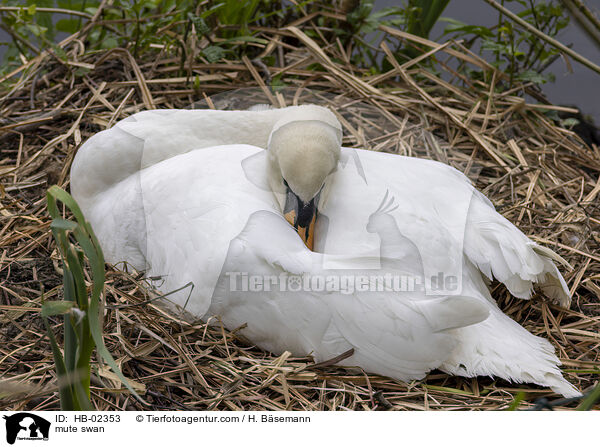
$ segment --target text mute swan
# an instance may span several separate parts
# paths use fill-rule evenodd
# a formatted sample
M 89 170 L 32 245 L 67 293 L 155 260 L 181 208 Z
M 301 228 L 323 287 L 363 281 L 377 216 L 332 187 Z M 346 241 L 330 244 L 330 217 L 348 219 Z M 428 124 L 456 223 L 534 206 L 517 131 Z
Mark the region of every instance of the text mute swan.
M 109 262 L 126 261 L 150 275 L 164 278 L 159 290 L 170 292 L 191 281 L 195 288 L 171 294 L 170 299 L 200 318 L 218 314 L 229 330 L 248 324 L 240 333 L 262 348 L 278 353 L 288 350 L 297 355 L 312 354 L 317 362 L 326 360 L 354 348 L 354 354 L 340 363 L 406 381 L 422 378 L 434 367 L 461 376 L 491 375 L 518 382 L 533 382 L 570 397 L 580 393 L 562 377 L 551 343 L 528 332 L 498 309 L 485 283 L 494 277 L 503 282 L 513 295 L 528 300 L 534 284 L 565 307 L 571 302 L 566 284 L 553 262 L 561 257 L 533 242 L 496 211 L 488 200 L 458 171 L 439 162 L 340 147 L 342 129 L 332 112 L 315 105 L 253 111 L 171 110 L 141 112 L 92 137 L 77 153 L 71 171 L 71 190 L 96 232 Z

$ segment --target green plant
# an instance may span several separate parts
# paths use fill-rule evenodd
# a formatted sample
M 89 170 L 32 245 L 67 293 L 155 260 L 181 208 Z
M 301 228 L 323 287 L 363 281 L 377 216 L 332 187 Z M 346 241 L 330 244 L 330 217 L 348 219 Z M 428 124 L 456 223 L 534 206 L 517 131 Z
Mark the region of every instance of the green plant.
M 379 11 L 373 11 L 374 5 L 374 1 L 359 1 L 355 8 L 349 11 L 346 16 L 347 21 L 342 27 L 333 25 L 332 27 L 341 39 L 344 44 L 348 49 L 347 51 L 351 56 L 351 60 L 354 65 L 361 66 L 369 65 L 372 73 L 380 72 L 381 59 L 378 56 L 379 50 L 377 47 L 379 39 L 381 41 L 381 32 L 377 30 L 380 25 L 385 25 L 395 27 L 401 27 L 406 23 L 406 19 L 404 15 L 404 9 L 401 7 L 394 7 L 384 8 Z M 325 19 L 320 19 L 321 24 L 325 24 Z
M 419 37 L 428 38 L 431 31 L 436 22 L 440 19 L 441 15 L 447 6 L 450 0 L 409 0 L 406 8 L 407 24 L 406 31 Z
M 431 30 L 442 14 L 450 0 L 409 0 L 401 6 L 384 8 L 378 11 L 374 11 L 374 1 L 366 0 L 358 3 L 354 9 L 347 13 L 347 26 L 340 29 L 339 33 L 345 42 L 355 41 L 354 51 L 349 51 L 352 55 L 352 63 L 359 66 L 369 65 L 372 72 L 380 72 L 390 68 L 387 61 L 378 57 L 378 43 L 381 39 L 381 34 L 378 30 L 380 25 L 401 28 L 405 31 L 423 38 L 428 38 Z M 388 41 L 389 45 L 395 48 L 395 55 L 400 60 L 412 59 L 420 53 L 418 49 L 411 47 L 402 47 L 398 41 L 392 42 Z
M 598 383 L 591 392 L 588 393 L 581 403 L 577 408 L 577 410 L 584 411 L 588 411 L 592 410 L 594 405 L 600 401 L 600 383 Z
M 120 47 L 129 49 L 136 58 L 153 46 L 178 49 L 182 65 L 198 42 L 205 38 L 209 45 L 202 45 L 199 55 L 214 63 L 228 55 L 239 56 L 243 53 L 259 52 L 251 46 L 266 45 L 266 40 L 255 37 L 249 26 L 258 25 L 268 26 L 285 16 L 292 16 L 300 9 L 315 1 L 309 0 L 285 6 L 274 0 L 226 0 L 202 2 L 198 0 L 113 0 L 102 9 L 102 24 L 95 24 L 85 36 L 87 52 Z M 11 36 L 11 41 L 2 43 L 7 46 L 5 59 L 0 68 L 0 75 L 5 74 L 23 63 L 23 58 L 28 59 L 50 48 L 57 57 L 67 59 L 62 49 L 55 44 L 59 33 L 73 34 L 81 30 L 98 10 L 101 0 L 28 0 L 25 6 L 21 0 L 0 0 L 0 26 Z
M 486 58 L 495 66 L 510 76 L 507 88 L 512 88 L 514 81 L 529 81 L 539 85 L 553 79 L 553 74 L 542 74 L 548 67 L 560 54 L 560 50 L 550 45 L 529 31 L 520 29 L 503 14 L 499 13 L 497 25 L 491 28 L 467 24 L 451 19 L 442 19 L 449 23 L 445 30 L 445 34 L 451 34 L 453 38 L 465 38 L 467 47 L 477 49 L 484 56 L 491 53 L 491 57 Z M 543 1 L 525 0 L 505 0 L 520 9 L 517 15 L 548 36 L 553 37 L 569 24 L 569 16 L 559 2 L 554 0 Z M 479 77 L 479 73 L 473 72 L 468 73 L 475 77 Z
M 2 43 L 8 47 L 1 69 L 3 74 L 22 64 L 22 57 L 28 59 L 47 49 L 52 49 L 56 56 L 65 59 L 64 53 L 56 44 L 56 39 L 60 33 L 72 34 L 80 31 L 97 11 L 101 0 L 26 0 L 25 6 L 23 0 L 0 0 L 0 26 L 11 36 L 11 41 Z M 193 0 L 114 0 L 102 10 L 103 25 L 94 26 L 86 37 L 86 50 L 91 51 L 119 47 L 131 47 L 134 53 L 147 48 L 153 44 L 171 45 L 183 31 L 182 23 L 186 24 L 187 14 L 194 11 L 198 2 Z M 174 28 L 174 32 L 168 32 L 170 28 Z
M 258 0 L 225 0 L 217 4 L 216 15 L 220 24 L 225 25 L 233 25 L 238 29 L 228 29 L 224 37 L 234 37 L 237 35 L 249 35 L 248 24 L 255 20 L 257 11 L 261 3 L 271 3 Z
M 78 205 L 69 194 L 57 186 L 52 186 L 47 193 L 47 201 L 48 211 L 53 219 L 50 227 L 56 242 L 62 261 L 64 292 L 64 301 L 44 301 L 42 307 L 42 314 L 52 348 L 59 385 L 61 410 L 92 410 L 90 400 L 90 363 L 94 347 L 102 358 L 113 370 L 132 393 L 137 396 L 124 377 L 103 342 L 100 307 L 101 295 L 104 289 L 105 271 L 103 254 L 90 225 L 86 222 Z M 49 321 L 50 316 L 64 315 L 64 356 L 61 351 Z M 73 215 L 75 220 L 63 218 L 58 206 L 60 200 Z M 91 294 L 86 284 L 86 274 L 89 270 L 91 274 Z
M 521 391 L 517 393 L 517 394 L 509 406 L 506 410 L 509 411 L 516 411 L 525 398 L 525 393 Z
M 11 36 L 5 58 L 0 68 L 0 78 L 45 49 L 53 49 L 53 55 L 66 61 L 75 48 L 73 44 L 62 49 L 54 43 L 60 32 L 74 33 L 85 30 L 80 37 L 88 57 L 95 51 L 116 47 L 127 48 L 137 59 L 152 59 L 158 51 L 168 52 L 179 67 L 178 74 L 194 82 L 193 70 L 194 58 L 213 63 L 225 60 L 238 60 L 243 56 L 253 59 L 263 52 L 268 42 L 260 37 L 260 27 L 279 28 L 319 11 L 344 12 L 345 20 L 326 13 L 313 17 L 318 27 L 308 27 L 304 30 L 308 36 L 316 40 L 324 39 L 343 48 L 344 60 L 334 61 L 343 64 L 348 62 L 366 74 L 378 74 L 392 69 L 391 63 L 381 50 L 380 43 L 383 38 L 400 64 L 413 60 L 432 48 L 382 31 L 381 25 L 399 29 L 427 39 L 436 22 L 447 20 L 446 35 L 462 40 L 462 44 L 481 55 L 508 76 L 497 78 L 496 88 L 503 90 L 513 89 L 516 83 L 541 84 L 554 79 L 546 69 L 566 49 L 555 41 L 540 38 L 540 32 L 550 39 L 568 24 L 569 19 L 561 3 L 578 4 L 579 0 L 484 0 L 497 9 L 508 3 L 524 22 L 515 26 L 515 17 L 506 17 L 509 12 L 499 13 L 497 24 L 490 28 L 441 18 L 450 0 L 406 0 L 395 7 L 374 10 L 374 0 L 350 0 L 336 3 L 340 9 L 335 9 L 331 3 L 312 0 L 285 3 L 275 0 L 113 0 L 104 4 L 101 16 L 92 26 L 86 27 L 101 4 L 101 0 L 25 0 L 0 0 L 0 24 Z M 455 69 L 462 79 L 480 80 L 491 75 L 491 71 L 463 62 Z M 436 74 L 441 68 L 437 53 L 415 63 Z M 268 67 L 284 54 L 272 51 L 261 60 Z M 81 76 L 85 69 L 63 64 L 74 78 Z M 57 10 L 48 7 L 61 7 L 60 20 L 51 20 Z M 320 64 L 314 63 L 307 69 L 322 70 Z M 8 84 L 18 80 L 14 77 L 5 79 Z

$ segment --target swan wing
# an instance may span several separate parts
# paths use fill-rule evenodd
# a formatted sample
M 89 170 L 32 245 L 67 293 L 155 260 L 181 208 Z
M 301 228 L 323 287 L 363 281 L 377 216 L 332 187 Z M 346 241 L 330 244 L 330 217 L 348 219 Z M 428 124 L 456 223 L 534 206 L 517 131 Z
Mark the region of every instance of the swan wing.
M 252 212 L 262 209 L 275 210 L 277 203 L 273 194 L 258 187 L 246 176 L 242 162 L 263 150 L 257 147 L 245 145 L 232 145 L 193 151 L 176 156 L 137 171 L 104 190 L 99 190 L 91 199 L 76 193 L 81 199 L 82 210 L 96 232 L 108 262 L 115 263 L 126 261 L 139 270 L 145 270 L 147 277 L 154 278 L 156 287 L 163 293 L 170 293 L 188 284 L 194 285 L 169 296 L 170 301 L 201 318 L 210 304 L 210 299 L 227 253 L 229 243 L 243 228 Z
M 368 271 L 324 269 L 322 255 L 308 251 L 297 234 L 281 216 L 267 211 L 261 211 L 252 215 L 243 231 L 231 243 L 225 263 L 207 315 L 218 314 L 228 328 L 243 327 L 239 332 L 263 348 L 277 353 L 288 350 L 301 356 L 311 352 L 317 361 L 327 360 L 353 348 L 355 354 L 341 363 L 348 366 L 359 366 L 369 371 L 405 380 L 421 378 L 430 370 L 439 366 L 449 356 L 457 341 L 448 331 L 453 328 L 462 327 L 483 321 L 489 313 L 486 304 L 476 299 L 462 296 L 442 297 L 428 297 L 422 292 L 397 292 L 373 288 L 366 290 L 354 286 L 355 282 L 373 280 Z M 238 272 L 236 278 L 241 279 L 243 274 L 251 282 L 258 278 L 261 286 L 256 290 L 240 282 L 231 283 L 232 272 Z M 269 284 L 269 291 L 264 290 L 265 284 Z
M 569 307 L 571 299 L 568 287 L 553 261 L 562 259 L 548 248 L 540 246 L 531 240 L 509 221 L 496 211 L 490 201 L 478 191 L 474 190 L 473 198 L 470 204 L 465 233 L 464 247 L 465 255 L 490 279 L 495 278 L 506 285 L 511 294 L 519 298 L 530 299 L 534 285 L 538 284 L 545 294 L 565 307 Z
M 355 157 L 346 156 L 348 164 L 337 171 L 328 195 L 336 199 L 326 201 L 323 212 L 337 232 L 328 232 L 326 239 L 319 241 L 319 249 L 328 253 L 342 253 L 360 248 L 363 252 L 372 254 L 380 249 L 383 258 L 398 258 L 402 252 L 401 247 L 409 243 L 415 245 L 418 249 L 425 277 L 430 278 L 442 273 L 447 277 L 462 278 L 463 260 L 464 256 L 479 268 L 488 279 L 495 278 L 504 283 L 512 294 L 520 298 L 530 298 L 533 285 L 538 285 L 546 294 L 564 306 L 569 306 L 570 296 L 565 281 L 553 261 L 561 262 L 561 258 L 549 249 L 533 242 L 514 225 L 496 211 L 490 201 L 473 187 L 468 179 L 456 169 L 435 161 L 344 148 L 344 152 L 354 151 Z M 394 219 L 394 225 L 379 229 L 379 237 L 364 230 L 377 213 L 382 200 L 395 200 L 387 213 Z M 449 291 L 441 289 L 437 292 L 432 288 L 430 294 L 443 294 Z M 357 245 L 346 244 L 348 240 L 356 241 Z

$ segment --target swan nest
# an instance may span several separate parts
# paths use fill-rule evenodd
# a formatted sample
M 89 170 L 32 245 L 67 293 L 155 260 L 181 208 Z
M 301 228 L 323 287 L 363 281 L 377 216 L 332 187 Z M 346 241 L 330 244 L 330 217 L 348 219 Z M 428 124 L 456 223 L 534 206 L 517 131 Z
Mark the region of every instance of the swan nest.
M 416 65 L 400 67 L 396 62 L 388 74 L 373 77 L 341 62 L 345 60 L 338 46 L 312 40 L 302 30 L 313 22 L 308 20 L 297 28 L 263 30 L 257 35 L 270 42 L 264 53 L 277 52 L 278 42 L 285 39 L 280 66 L 269 67 L 246 58 L 215 63 L 187 62 L 182 76 L 178 59 L 160 50 L 136 60 L 123 49 L 82 56 L 79 44 L 63 43 L 68 63 L 45 53 L 25 64 L 19 81 L 0 91 L 0 198 L 0 408 L 7 410 L 59 410 L 59 400 L 51 350 L 39 312 L 42 293 L 45 300 L 62 299 L 62 278 L 46 211 L 45 190 L 54 183 L 68 190 L 68 174 L 75 151 L 91 135 L 136 112 L 153 108 L 212 107 L 235 110 L 265 103 L 278 106 L 309 102 L 332 106 L 344 127 L 344 145 L 439 160 L 462 170 L 492 200 L 497 210 L 533 239 L 556 251 L 573 266 L 573 271 L 562 270 L 574 300 L 570 310 L 560 309 L 539 294 L 529 301 L 513 299 L 503 286 L 492 283 L 492 293 L 504 312 L 532 333 L 546 338 L 556 347 L 566 378 L 584 392 L 597 383 L 600 366 L 600 148 L 586 144 L 579 136 L 548 118 L 547 111 L 567 109 L 549 104 L 532 86 L 523 86 L 527 98 L 494 93 L 494 85 L 505 77 L 457 44 L 438 48 L 437 56 L 467 63 L 487 72 L 487 82 L 456 79 L 450 70 L 439 78 Z M 425 380 L 406 384 L 353 369 L 334 366 L 335 360 L 315 365 L 312 359 L 270 355 L 225 329 L 170 315 L 150 300 L 156 296 L 137 272 L 124 273 L 108 266 L 104 314 L 105 342 L 116 361 L 153 408 L 144 407 L 127 392 L 104 364 L 93 361 L 92 402 L 98 409 L 295 410 L 506 409 L 520 390 L 526 394 L 519 408 L 533 407 L 539 397 L 558 398 L 536 385 L 518 385 L 483 377 L 467 379 L 433 371 Z M 271 90 L 265 86 L 278 73 L 286 88 Z M 63 319 L 52 320 L 58 334 Z M 319 72 L 310 69 L 316 62 L 323 68 Z M 573 408 L 575 404 L 562 404 L 557 408 Z

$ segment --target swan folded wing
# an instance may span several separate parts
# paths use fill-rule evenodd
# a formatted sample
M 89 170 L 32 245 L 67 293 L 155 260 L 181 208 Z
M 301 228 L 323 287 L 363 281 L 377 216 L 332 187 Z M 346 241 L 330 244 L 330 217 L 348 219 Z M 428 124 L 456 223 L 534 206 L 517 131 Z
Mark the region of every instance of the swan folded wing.
M 477 191 L 474 191 L 468 214 L 465 232 L 464 249 L 466 256 L 490 279 L 495 278 L 505 284 L 511 294 L 519 298 L 530 299 L 534 283 L 538 284 L 549 297 L 566 307 L 570 304 L 570 294 L 565 282 L 552 260 L 561 258 L 550 250 L 539 246 L 533 242 L 503 216 L 497 213 L 487 198 Z
M 422 267 L 429 295 L 445 296 L 451 291 L 446 287 L 432 287 L 431 278 L 442 276 L 447 279 L 455 278 L 457 282 L 454 292 L 460 295 L 460 280 L 462 276 L 463 241 L 467 216 L 473 188 L 466 177 L 451 167 L 438 162 L 369 151 L 344 149 L 343 154 L 356 154 L 355 158 L 348 156 L 348 165 L 338 167 L 330 193 L 336 200 L 329 200 L 322 212 L 327 215 L 336 231 L 328 232 L 326 240 L 321 249 L 327 253 L 354 254 L 357 248 L 356 243 L 348 244 L 348 240 L 362 244 L 360 253 L 367 253 L 366 248 L 375 247 L 381 256 L 384 266 L 390 262 L 404 264 L 407 260 L 404 256 L 408 250 L 420 257 L 418 264 Z M 360 172 L 364 173 L 364 181 Z
M 309 272 L 312 267 L 312 256 L 298 235 L 282 216 L 266 210 L 258 210 L 250 215 L 243 229 L 231 241 L 211 301 L 211 305 L 204 318 L 218 315 L 225 326 L 232 330 L 241 327 L 240 333 L 264 349 L 277 353 L 288 350 L 296 355 L 305 355 L 317 351 L 330 320 L 327 307 L 322 301 L 320 296 L 304 292 L 301 288 L 302 275 Z
M 455 348 L 457 340 L 447 329 L 475 324 L 487 318 L 488 310 L 485 304 L 476 299 L 465 297 L 415 297 L 410 294 L 398 294 L 365 292 L 348 295 L 331 295 L 327 297 L 332 316 L 332 325 L 355 351 L 354 355 L 341 363 L 345 365 L 355 365 L 367 367 L 369 371 L 405 380 L 421 379 L 430 370 L 439 367 Z
M 144 152 L 141 167 L 147 167 L 172 157 L 189 151 L 221 145 L 246 144 L 266 149 L 269 137 L 275 125 L 296 120 L 316 119 L 339 126 L 333 114 L 324 107 L 305 105 L 288 107 L 281 109 L 265 109 L 254 111 L 193 110 L 182 109 L 143 111 L 117 123 L 116 127 L 144 141 Z
M 138 113 L 129 118 L 118 123 L 115 127 L 142 140 L 144 144 L 141 167 L 145 168 L 178 155 L 194 150 L 228 144 L 251 144 L 265 147 L 273 119 L 269 120 L 265 118 L 262 126 L 256 126 L 252 131 L 240 123 L 244 123 L 244 117 L 253 112 L 229 112 L 210 110 L 161 110 L 157 111 L 146 111 Z
M 104 191 L 98 193 L 93 197 L 93 201 L 81 200 L 79 203 L 86 218 L 91 224 L 104 252 L 105 260 L 110 263 L 117 264 L 123 261 L 139 271 L 144 271 L 148 267 L 146 258 L 147 236 L 143 197 L 139 172 L 138 175 L 132 175 Z
M 71 170 L 72 189 L 77 200 L 90 200 L 97 194 L 106 190 L 133 174 L 167 159 L 195 150 L 225 144 L 252 144 L 265 149 L 272 126 L 282 113 L 276 110 L 262 112 L 199 110 L 188 110 L 166 109 L 140 112 L 118 122 L 111 128 L 95 134 L 81 146 L 76 155 Z
M 423 314 L 433 331 L 438 332 L 467 326 L 478 323 L 486 319 L 489 314 L 489 307 L 479 299 L 466 296 L 451 296 L 442 298 L 436 297 L 416 302 L 415 307 Z
M 84 143 L 79 149 L 72 164 L 70 173 L 72 194 L 79 204 L 88 204 L 92 207 L 97 195 L 105 192 L 130 176 L 140 171 L 142 164 L 144 145 L 143 140 L 117 127 L 97 133 Z
M 185 304 L 188 311 L 200 316 L 204 315 L 210 305 L 210 300 L 225 261 L 231 241 L 242 232 L 250 217 L 257 210 L 273 208 L 274 200 L 271 193 L 258 189 L 245 178 L 241 161 L 258 152 L 260 148 L 244 145 L 224 147 L 218 147 L 194 151 L 171 158 L 144 170 L 141 182 L 146 220 L 148 262 L 151 266 L 151 274 L 164 277 L 163 291 L 172 291 L 191 281 L 195 285 L 193 295 L 189 298 L 182 293 L 172 298 L 180 305 Z M 268 239 L 262 238 L 263 243 L 267 243 Z M 218 177 L 212 174 L 219 171 Z M 268 228 L 263 230 L 268 234 Z
M 455 338 L 448 334 L 448 329 L 477 323 L 487 317 L 486 302 L 466 297 L 429 297 L 420 292 L 411 293 L 344 291 L 340 289 L 312 290 L 312 279 L 328 280 L 332 278 L 366 276 L 373 272 L 357 270 L 332 270 L 323 268 L 323 255 L 308 251 L 297 234 L 281 216 L 265 210 L 255 212 L 237 237 L 231 242 L 209 313 L 221 315 L 225 325 L 231 329 L 247 324 L 242 333 L 264 348 L 280 353 L 286 349 L 301 355 L 312 353 L 317 361 L 327 360 L 353 348 L 356 352 L 342 364 L 357 365 L 377 373 L 407 380 L 421 378 L 430 370 L 440 365 L 450 354 L 456 343 Z M 258 293 L 251 290 L 231 286 L 231 272 L 244 273 L 250 278 L 278 278 L 276 285 L 271 285 L 268 293 Z
M 259 258 L 261 263 L 270 267 L 272 274 L 288 273 L 294 275 L 301 275 L 309 272 L 312 268 L 312 257 L 295 230 L 287 222 L 282 216 L 266 210 L 259 210 L 250 215 L 244 229 L 236 239 L 236 245 L 232 244 L 231 247 L 237 246 L 240 251 L 242 246 Z

